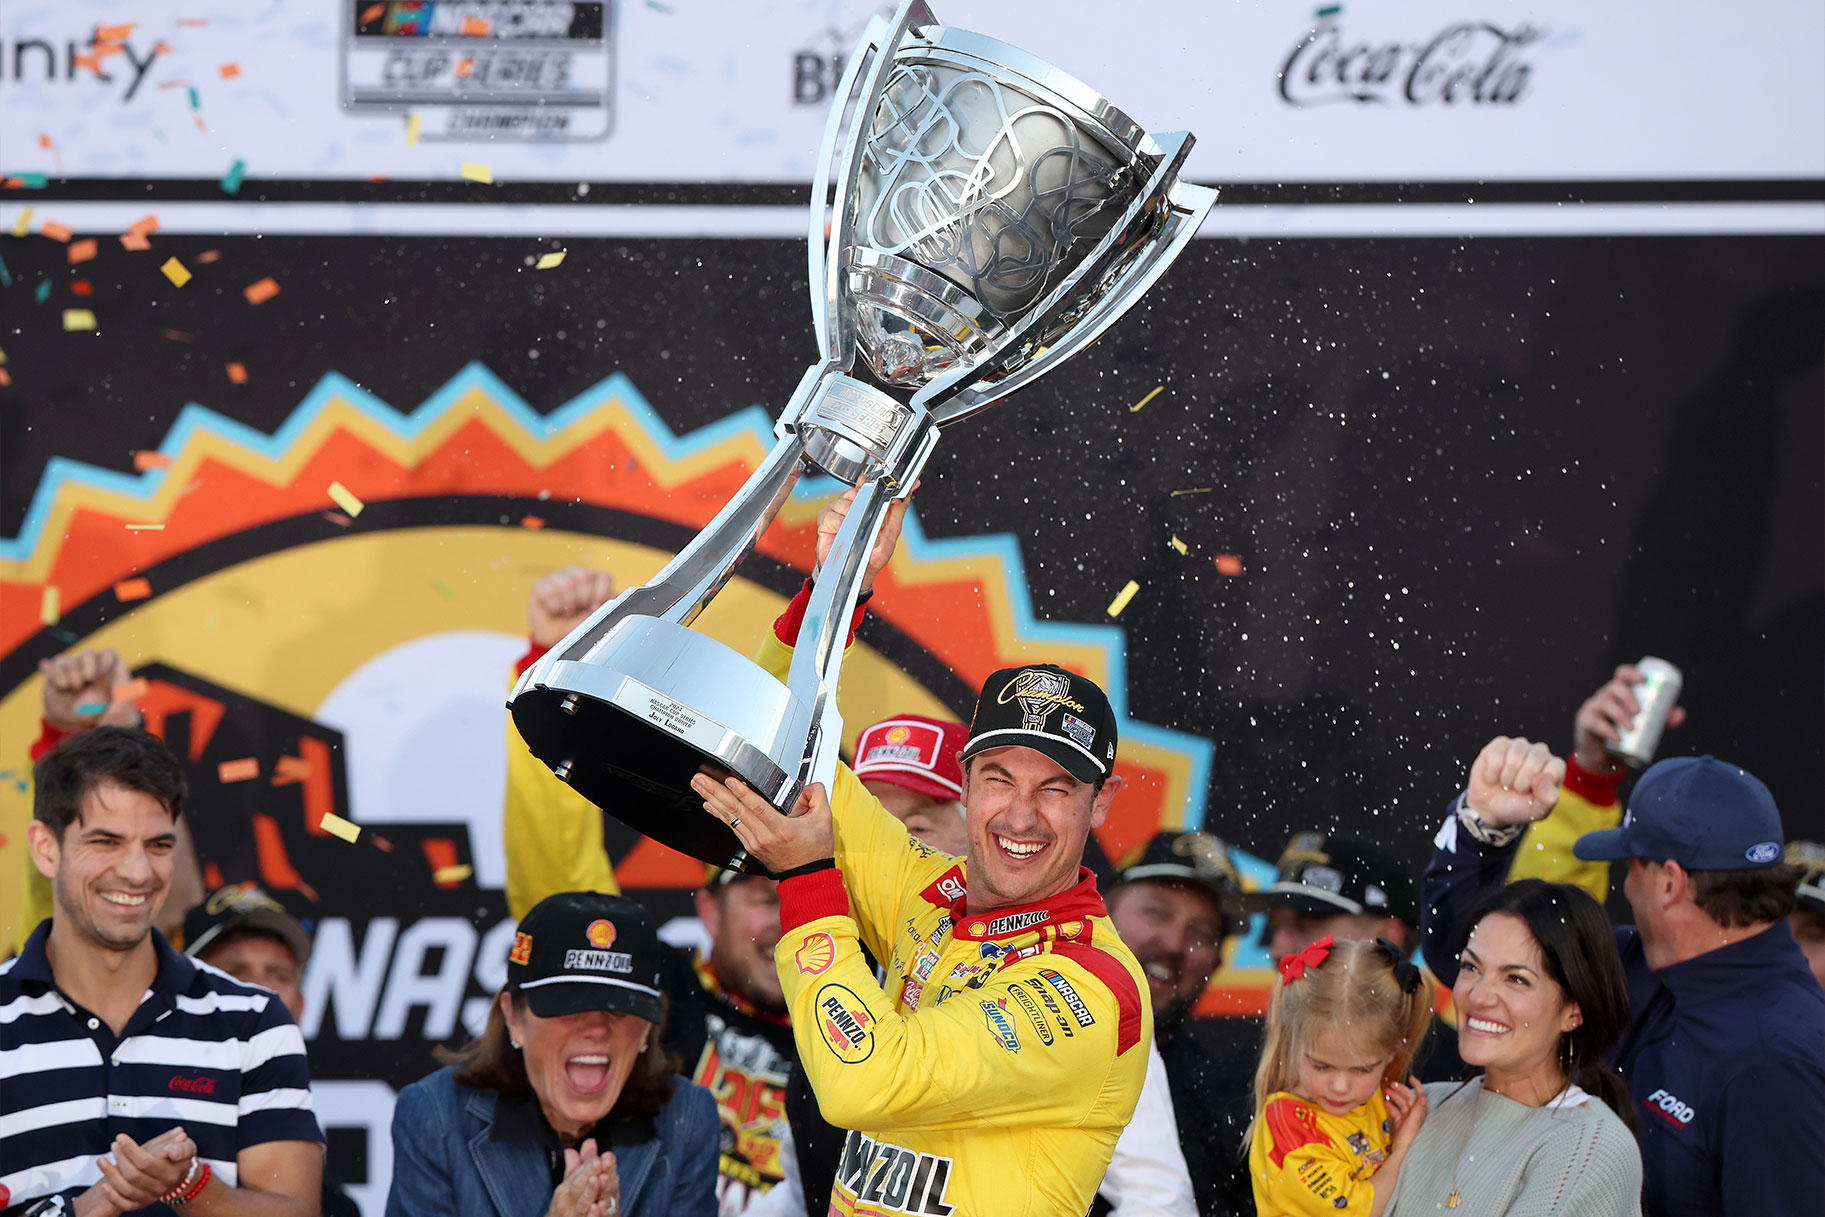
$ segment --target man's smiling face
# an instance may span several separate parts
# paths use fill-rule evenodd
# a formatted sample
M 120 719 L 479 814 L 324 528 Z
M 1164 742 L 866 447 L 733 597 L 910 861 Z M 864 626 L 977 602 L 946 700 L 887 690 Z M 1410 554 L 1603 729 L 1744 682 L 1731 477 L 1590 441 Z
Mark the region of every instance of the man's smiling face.
M 127 952 L 145 940 L 169 891 L 176 840 L 174 815 L 155 796 L 111 782 L 99 782 L 84 795 L 81 812 L 50 850 L 56 917 L 66 918 L 81 938 L 105 950 Z M 33 832 L 49 836 L 49 827 L 34 821 Z
M 964 796 L 969 844 L 969 910 L 973 912 L 1033 903 L 1054 896 L 1075 884 L 1090 830 L 1102 824 L 1121 780 L 1110 777 L 1100 789 L 1073 776 L 1060 764 L 1032 748 L 1012 746 L 981 751 L 968 762 Z

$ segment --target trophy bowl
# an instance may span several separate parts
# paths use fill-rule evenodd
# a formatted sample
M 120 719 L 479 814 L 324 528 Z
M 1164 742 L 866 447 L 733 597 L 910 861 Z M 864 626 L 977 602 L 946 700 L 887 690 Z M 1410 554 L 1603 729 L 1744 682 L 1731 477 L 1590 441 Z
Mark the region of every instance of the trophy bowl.
M 1216 192 L 1178 180 L 1193 139 L 1189 134 L 1152 135 L 1087 86 L 1012 45 L 939 24 L 923 0 L 906 0 L 891 21 L 872 19 L 836 93 L 814 177 L 807 241 L 811 307 L 819 353 L 780 416 L 777 445 L 722 512 L 651 581 L 604 605 L 522 675 L 508 706 L 532 753 L 592 801 L 641 832 L 703 860 L 755 870 L 729 829 L 707 813 L 688 783 L 697 772 L 740 777 L 778 809 L 789 809 L 806 783 L 833 778 L 843 729 L 835 698 L 845 637 L 870 552 L 890 502 L 909 494 L 942 429 L 984 409 L 1086 348 L 1147 291 L 1194 235 Z M 858 494 L 815 579 L 785 683 L 689 625 L 746 556 L 807 467 L 855 486 Z

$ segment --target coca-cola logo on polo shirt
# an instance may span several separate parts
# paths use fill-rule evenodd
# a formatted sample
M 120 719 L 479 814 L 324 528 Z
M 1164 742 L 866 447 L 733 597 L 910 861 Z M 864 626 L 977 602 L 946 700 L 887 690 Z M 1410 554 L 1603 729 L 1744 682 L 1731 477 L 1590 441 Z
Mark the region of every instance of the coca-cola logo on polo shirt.
M 1291 48 L 1279 71 L 1279 94 L 1292 106 L 1306 107 L 1343 102 L 1391 105 L 1513 105 L 1527 96 L 1534 69 L 1528 53 L 1546 39 L 1547 28 L 1527 22 L 1506 26 L 1482 20 L 1462 20 L 1418 38 L 1359 35 L 1346 29 L 1339 13 L 1326 16 Z

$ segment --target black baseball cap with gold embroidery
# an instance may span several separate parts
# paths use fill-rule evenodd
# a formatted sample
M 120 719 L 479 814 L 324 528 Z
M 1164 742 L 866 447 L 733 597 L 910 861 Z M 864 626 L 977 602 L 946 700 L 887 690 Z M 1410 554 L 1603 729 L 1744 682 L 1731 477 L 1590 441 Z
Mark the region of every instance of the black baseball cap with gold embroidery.
M 508 963 L 508 978 L 525 996 L 533 1014 L 543 1018 L 601 1010 L 631 1014 L 656 1024 L 661 1021 L 659 978 L 661 955 L 658 937 L 644 908 L 628 898 L 592 892 L 567 892 L 545 897 L 520 921 Z
M 1117 725 L 1112 707 L 1102 689 L 1091 679 L 1050 664 L 1034 664 L 997 671 L 986 680 L 977 702 L 962 757 L 966 763 L 980 752 L 1011 745 L 1031 748 L 1054 760 L 1080 781 L 1099 782 L 1110 774 L 1117 749 Z

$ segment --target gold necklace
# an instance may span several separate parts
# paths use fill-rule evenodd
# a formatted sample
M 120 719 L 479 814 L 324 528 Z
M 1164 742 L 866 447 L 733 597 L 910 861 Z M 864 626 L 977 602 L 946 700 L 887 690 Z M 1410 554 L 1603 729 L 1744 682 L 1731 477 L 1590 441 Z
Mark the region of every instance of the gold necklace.
M 1445 1207 L 1453 1210 L 1461 1203 L 1462 1191 L 1457 1182 L 1457 1171 L 1461 1165 L 1469 1142 L 1473 1136 L 1476 1123 L 1480 1115 L 1481 1098 L 1486 1089 L 1486 1083 L 1479 1086 L 1474 1105 L 1473 1115 L 1468 1128 L 1461 1141 L 1452 1180 L 1452 1189 L 1446 1198 Z M 1463 1187 L 1467 1188 L 1497 1151 L 1527 1122 L 1538 1109 L 1533 1109 L 1519 1119 L 1514 1124 L 1497 1142 L 1477 1165 L 1469 1178 L 1465 1180 Z

